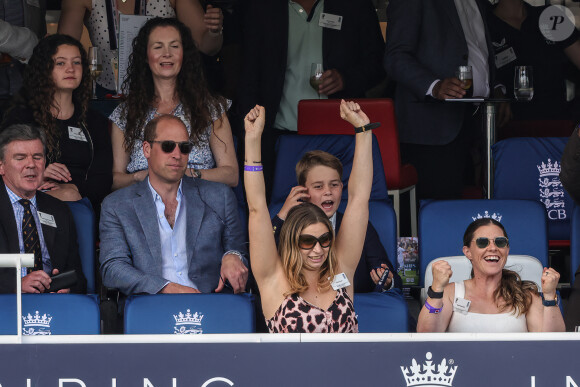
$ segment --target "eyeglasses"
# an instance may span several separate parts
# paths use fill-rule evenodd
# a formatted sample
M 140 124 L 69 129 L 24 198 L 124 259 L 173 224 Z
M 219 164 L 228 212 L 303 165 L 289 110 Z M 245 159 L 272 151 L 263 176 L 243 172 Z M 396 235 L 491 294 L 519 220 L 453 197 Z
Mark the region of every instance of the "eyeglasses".
M 509 242 L 507 237 L 494 237 L 493 241 L 496 247 L 500 248 L 504 248 L 509 245 Z M 480 237 L 476 239 L 475 238 L 476 246 L 479 248 L 486 248 L 490 243 L 490 238 L 484 237 Z
M 150 143 L 157 143 L 161 144 L 161 148 L 163 152 L 168 153 L 173 152 L 176 146 L 179 146 L 179 149 L 182 154 L 189 154 L 191 151 L 194 145 L 191 141 L 176 142 L 174 141 L 166 140 L 164 141 L 147 141 Z
M 318 238 L 314 236 L 308 234 L 304 234 L 300 235 L 298 240 L 298 244 L 301 249 L 308 250 L 313 249 L 318 242 L 322 248 L 326 248 L 330 246 L 332 242 L 332 233 L 328 232 L 323 234 Z

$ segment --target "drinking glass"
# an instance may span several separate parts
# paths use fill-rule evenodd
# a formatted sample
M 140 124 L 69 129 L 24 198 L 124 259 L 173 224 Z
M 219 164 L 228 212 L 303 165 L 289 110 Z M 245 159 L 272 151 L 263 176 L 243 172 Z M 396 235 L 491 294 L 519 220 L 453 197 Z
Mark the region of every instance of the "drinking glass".
M 319 86 L 321 85 L 322 81 L 322 75 L 324 71 L 323 68 L 322 64 L 318 63 L 312 63 L 311 66 L 310 77 L 309 81 L 311 86 L 318 94 L 318 95 L 320 99 Z
M 89 54 L 88 52 L 89 60 L 89 66 L 92 83 L 92 99 L 97 99 L 96 92 L 96 78 L 101 75 L 102 69 L 101 58 L 99 54 L 98 47 L 89 47 Z
M 465 97 L 473 97 L 473 85 L 472 66 L 468 65 L 466 66 L 459 66 L 456 71 L 456 76 L 462 83 L 463 88 L 466 92 Z
M 515 66 L 514 83 L 514 95 L 517 100 L 526 101 L 530 101 L 533 97 L 534 92 L 533 85 L 533 71 L 532 66 Z
M 114 81 L 115 85 L 115 95 L 112 96 L 112 98 L 120 98 L 121 96 L 120 91 L 119 78 L 118 80 L 119 69 L 118 52 L 116 53 L 114 57 L 111 58 L 111 66 L 113 70 Z

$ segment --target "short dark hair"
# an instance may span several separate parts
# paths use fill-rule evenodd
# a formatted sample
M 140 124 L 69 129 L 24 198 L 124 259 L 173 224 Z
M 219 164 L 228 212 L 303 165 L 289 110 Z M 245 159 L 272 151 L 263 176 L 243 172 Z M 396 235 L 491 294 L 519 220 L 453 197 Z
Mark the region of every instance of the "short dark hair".
M 14 124 L 7 127 L 0 132 L 0 160 L 4 161 L 6 146 L 15 141 L 25 141 L 40 140 L 43 146 L 43 151 L 46 155 L 46 136 L 44 130 L 37 127 L 25 124 Z
M 342 180 L 343 166 L 339 159 L 333 155 L 327 152 L 319 150 L 316 150 L 305 153 L 296 165 L 296 175 L 298 184 L 303 186 L 306 181 L 308 172 L 313 168 L 320 165 L 328 167 L 337 171 L 340 179 Z
M 180 123 L 183 127 L 187 129 L 185 124 L 180 118 L 170 114 L 162 114 L 157 116 L 150 121 L 145 125 L 144 132 L 144 141 L 150 142 L 156 139 L 157 137 L 156 131 L 158 123 L 163 120 L 174 120 Z

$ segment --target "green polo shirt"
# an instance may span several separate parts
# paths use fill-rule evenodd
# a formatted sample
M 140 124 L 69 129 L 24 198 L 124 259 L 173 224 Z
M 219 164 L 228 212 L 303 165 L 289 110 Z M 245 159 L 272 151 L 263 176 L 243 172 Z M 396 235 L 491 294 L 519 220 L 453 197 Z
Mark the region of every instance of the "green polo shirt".
M 324 0 L 318 0 L 314 6 L 310 16 L 306 12 L 299 4 L 288 0 L 289 19 L 288 46 L 285 79 L 281 100 L 274 124 L 275 128 L 297 131 L 297 112 L 298 102 L 302 99 L 318 99 L 318 93 L 309 84 L 311 63 L 323 63 L 322 50 L 322 42 L 323 28 L 319 26 L 319 19 L 323 10 Z M 320 98 L 328 98 L 322 94 Z

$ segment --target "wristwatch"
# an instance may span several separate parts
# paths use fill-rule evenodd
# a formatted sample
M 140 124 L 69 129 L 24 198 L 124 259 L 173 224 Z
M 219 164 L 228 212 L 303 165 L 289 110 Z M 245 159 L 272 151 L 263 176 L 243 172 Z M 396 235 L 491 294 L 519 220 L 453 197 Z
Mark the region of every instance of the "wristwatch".
M 202 178 L 202 175 L 201 170 L 195 168 L 191 168 L 192 177 L 197 178 Z
M 443 296 L 444 292 L 437 292 L 433 291 L 432 287 L 430 285 L 427 292 L 428 297 L 434 299 L 439 299 L 443 298 Z
M 430 314 L 438 314 L 442 311 L 443 307 L 443 306 L 439 308 L 434 307 L 430 305 L 426 300 L 424 306 L 426 307 Z
M 545 300 L 543 293 L 541 294 L 542 302 L 543 306 L 547 306 L 548 307 L 553 306 L 557 306 L 558 304 L 558 296 L 556 293 L 554 300 Z
M 359 133 L 378 128 L 381 124 L 378 122 L 374 122 L 376 123 L 369 123 L 360 127 L 356 127 L 355 129 L 355 133 Z

